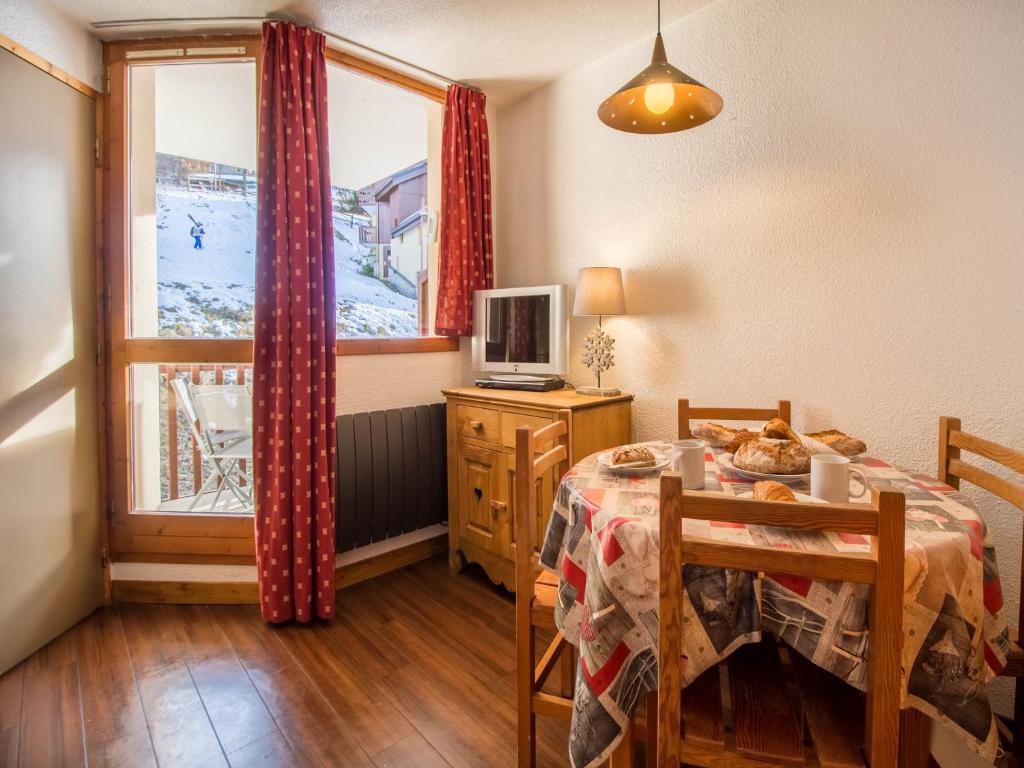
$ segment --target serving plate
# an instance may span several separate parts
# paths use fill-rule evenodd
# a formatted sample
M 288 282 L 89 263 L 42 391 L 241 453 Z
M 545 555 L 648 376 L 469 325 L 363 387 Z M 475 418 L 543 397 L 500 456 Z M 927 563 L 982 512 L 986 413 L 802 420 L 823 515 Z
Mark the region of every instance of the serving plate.
M 597 462 L 614 474 L 625 476 L 640 476 L 663 471 L 671 465 L 671 458 L 654 448 L 650 448 L 655 457 L 655 464 L 641 467 L 625 465 L 612 465 L 612 457 L 615 450 L 609 450 L 599 453 L 597 457 Z
M 809 472 L 802 474 L 774 474 L 762 473 L 741 469 L 732 464 L 733 454 L 729 453 L 722 453 L 717 458 L 718 463 L 736 474 L 749 479 L 760 480 L 773 480 L 784 483 L 789 483 L 801 481 L 805 481 L 809 482 L 811 476 Z

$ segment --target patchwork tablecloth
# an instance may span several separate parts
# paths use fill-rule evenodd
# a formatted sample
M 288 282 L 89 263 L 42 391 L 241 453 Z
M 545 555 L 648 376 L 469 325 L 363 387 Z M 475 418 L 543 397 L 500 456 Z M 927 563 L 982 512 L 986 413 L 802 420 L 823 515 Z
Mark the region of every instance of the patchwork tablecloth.
M 610 755 L 637 705 L 657 684 L 659 474 L 629 478 L 612 475 L 591 456 L 572 468 L 560 485 L 541 553 L 541 563 L 561 577 L 555 621 L 567 639 L 580 649 L 569 750 L 573 768 L 595 766 Z M 905 493 L 907 517 L 904 634 L 904 706 L 918 709 L 957 733 L 979 755 L 994 760 L 998 737 L 983 686 L 1007 663 L 1008 637 L 995 554 L 983 521 L 961 493 L 925 475 L 910 473 L 867 456 L 853 460 L 872 485 L 890 486 Z M 867 630 L 867 586 L 770 574 L 758 584 L 753 573 L 684 564 L 683 653 L 686 658 L 684 686 L 745 643 L 760 641 L 762 629 L 772 633 L 816 664 L 863 690 L 865 685 Z M 684 520 L 684 531 L 695 536 L 778 547 L 866 553 L 870 542 L 860 535 L 786 531 L 738 524 Z M 706 490 L 739 494 L 750 490 L 751 482 L 719 466 L 711 448 L 705 454 Z M 807 493 L 806 483 L 791 483 L 795 491 Z M 669 443 L 647 443 L 669 453 Z

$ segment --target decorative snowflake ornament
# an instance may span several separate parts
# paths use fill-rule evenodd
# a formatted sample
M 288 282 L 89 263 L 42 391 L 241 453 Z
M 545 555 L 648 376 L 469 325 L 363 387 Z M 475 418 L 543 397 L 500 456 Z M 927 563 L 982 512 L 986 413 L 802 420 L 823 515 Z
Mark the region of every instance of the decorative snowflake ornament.
M 583 350 L 583 362 L 586 367 L 594 372 L 597 378 L 597 385 L 600 389 L 602 372 L 609 370 L 614 364 L 614 356 L 612 351 L 614 346 L 614 339 L 605 332 L 602 327 L 598 326 L 584 339 Z

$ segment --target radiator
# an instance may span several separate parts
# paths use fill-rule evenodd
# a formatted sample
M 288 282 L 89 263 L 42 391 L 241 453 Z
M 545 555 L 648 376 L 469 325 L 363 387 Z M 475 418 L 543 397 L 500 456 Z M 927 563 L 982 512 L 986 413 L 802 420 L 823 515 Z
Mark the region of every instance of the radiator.
M 336 551 L 343 552 L 447 520 L 447 472 L 445 404 L 435 404 L 337 416 Z

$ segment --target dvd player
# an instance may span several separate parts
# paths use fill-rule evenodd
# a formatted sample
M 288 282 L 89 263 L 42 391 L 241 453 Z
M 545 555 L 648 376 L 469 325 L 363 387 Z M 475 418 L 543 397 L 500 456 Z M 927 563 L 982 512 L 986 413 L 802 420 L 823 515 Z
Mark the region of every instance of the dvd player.
M 559 377 L 519 375 L 502 375 L 500 376 L 475 380 L 475 386 L 482 388 L 488 388 L 530 391 L 548 391 L 559 390 L 565 388 L 565 382 Z

